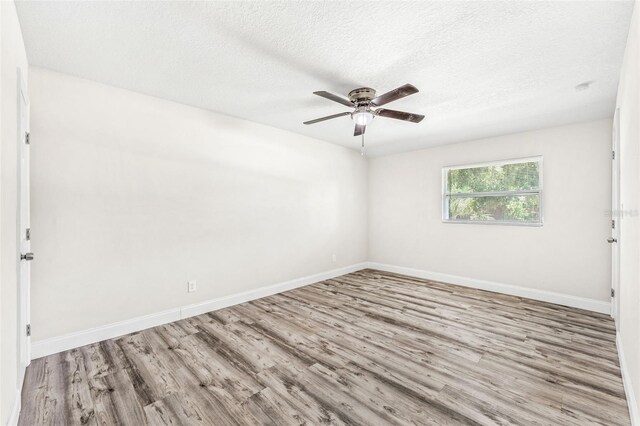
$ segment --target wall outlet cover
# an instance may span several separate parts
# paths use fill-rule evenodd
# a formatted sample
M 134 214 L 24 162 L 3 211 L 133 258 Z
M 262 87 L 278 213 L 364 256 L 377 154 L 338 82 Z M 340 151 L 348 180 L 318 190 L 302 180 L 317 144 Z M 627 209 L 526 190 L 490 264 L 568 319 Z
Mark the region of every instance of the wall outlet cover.
M 191 280 L 189 281 L 188 282 L 188 291 L 189 293 L 194 292 L 198 289 L 197 288 L 196 281 L 195 280 Z

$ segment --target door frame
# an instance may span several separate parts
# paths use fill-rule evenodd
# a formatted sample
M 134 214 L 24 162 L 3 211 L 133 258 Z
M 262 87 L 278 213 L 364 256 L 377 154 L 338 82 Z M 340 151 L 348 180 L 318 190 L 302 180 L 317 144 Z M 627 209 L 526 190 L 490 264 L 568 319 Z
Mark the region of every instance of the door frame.
M 611 245 L 611 286 L 612 290 L 611 299 L 611 315 L 615 321 L 616 327 L 619 331 L 619 323 L 618 319 L 619 313 L 620 287 L 620 244 L 621 228 L 623 220 L 623 210 L 620 199 L 620 109 L 616 108 L 614 114 L 612 130 L 612 140 L 611 187 L 612 191 L 611 198 L 611 218 L 612 222 L 611 233 L 611 237 L 614 241 Z
M 30 323 L 30 267 L 29 262 L 21 259 L 22 253 L 30 252 L 30 241 L 26 239 L 26 228 L 30 227 L 30 202 L 29 198 L 30 190 L 29 167 L 29 143 L 26 138 L 30 130 L 30 105 L 24 71 L 18 67 L 18 118 L 18 135 L 17 139 L 18 167 L 18 186 L 17 190 L 18 214 L 17 220 L 18 230 L 17 240 L 18 304 L 18 349 L 19 371 L 18 383 L 21 389 L 25 371 L 31 360 L 31 340 L 27 333 L 27 327 Z

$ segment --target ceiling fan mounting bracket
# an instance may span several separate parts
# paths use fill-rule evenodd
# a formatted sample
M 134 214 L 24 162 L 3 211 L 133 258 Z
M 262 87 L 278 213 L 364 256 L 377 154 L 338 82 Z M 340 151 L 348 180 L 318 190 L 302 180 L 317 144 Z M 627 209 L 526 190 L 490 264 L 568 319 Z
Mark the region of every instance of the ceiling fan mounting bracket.
M 349 99 L 354 103 L 360 105 L 358 104 L 368 103 L 375 97 L 376 93 L 375 89 L 364 87 L 362 88 L 358 88 L 351 91 L 348 95 Z

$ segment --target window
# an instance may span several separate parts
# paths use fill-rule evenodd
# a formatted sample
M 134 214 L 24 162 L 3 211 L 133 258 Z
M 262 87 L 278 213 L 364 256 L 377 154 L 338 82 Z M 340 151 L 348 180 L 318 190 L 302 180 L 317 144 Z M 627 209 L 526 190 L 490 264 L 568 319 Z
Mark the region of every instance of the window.
M 529 225 L 542 225 L 542 157 L 530 158 L 443 168 L 443 222 Z

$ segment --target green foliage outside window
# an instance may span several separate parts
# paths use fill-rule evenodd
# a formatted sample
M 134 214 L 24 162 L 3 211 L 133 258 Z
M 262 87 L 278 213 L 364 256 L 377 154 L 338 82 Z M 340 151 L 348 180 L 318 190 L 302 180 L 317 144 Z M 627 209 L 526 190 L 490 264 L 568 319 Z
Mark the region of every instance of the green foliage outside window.
M 539 161 L 528 161 L 527 162 L 466 168 L 451 169 L 447 171 L 447 195 L 446 200 L 448 204 L 449 220 L 482 221 L 539 222 L 540 202 L 540 195 L 536 192 L 539 188 Z M 485 193 L 507 192 L 508 193 L 489 195 Z

